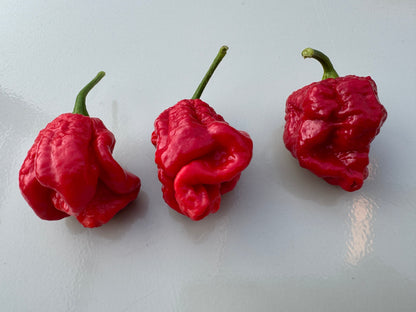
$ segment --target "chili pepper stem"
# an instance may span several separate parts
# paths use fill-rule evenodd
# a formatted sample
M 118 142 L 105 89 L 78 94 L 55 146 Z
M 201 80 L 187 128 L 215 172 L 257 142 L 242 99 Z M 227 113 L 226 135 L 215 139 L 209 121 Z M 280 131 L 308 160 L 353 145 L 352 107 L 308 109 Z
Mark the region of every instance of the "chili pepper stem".
M 74 114 L 80 114 L 85 116 L 89 116 L 88 112 L 86 108 L 86 97 L 90 90 L 105 76 L 105 72 L 101 71 L 100 71 L 93 80 L 90 81 L 78 94 L 75 103 L 73 111 Z
M 331 62 L 327 56 L 323 53 L 317 50 L 311 48 L 307 48 L 302 51 L 302 56 L 305 58 L 313 58 L 317 60 L 321 63 L 322 66 L 324 71 L 322 79 L 323 80 L 330 78 L 338 78 L 339 76 L 335 70 Z
M 219 51 L 217 55 L 209 68 L 206 74 L 199 85 L 192 97 L 192 99 L 198 99 L 201 97 L 202 93 L 215 70 L 219 64 L 226 54 L 228 47 L 226 46 L 222 46 Z

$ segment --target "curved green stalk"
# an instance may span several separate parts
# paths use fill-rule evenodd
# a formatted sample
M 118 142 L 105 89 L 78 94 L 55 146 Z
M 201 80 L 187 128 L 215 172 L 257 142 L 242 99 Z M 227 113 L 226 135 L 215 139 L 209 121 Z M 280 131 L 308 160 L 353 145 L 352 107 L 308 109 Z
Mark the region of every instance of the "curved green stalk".
M 202 96 L 201 95 L 209 80 L 213 74 L 216 68 L 226 54 L 228 47 L 226 46 L 222 46 L 219 51 L 216 57 L 209 68 L 206 74 L 199 85 L 192 97 L 192 99 L 198 99 Z
M 74 114 L 81 114 L 85 116 L 89 116 L 89 115 L 86 108 L 86 97 L 90 90 L 105 76 L 105 72 L 101 71 L 100 71 L 93 80 L 90 81 L 78 94 L 75 103 L 73 111 Z
M 321 52 L 317 50 L 311 48 L 307 48 L 302 51 L 302 56 L 305 58 L 313 58 L 317 60 L 321 63 L 322 66 L 324 71 L 322 79 L 323 80 L 330 78 L 338 78 L 339 76 L 335 70 L 331 62 L 327 56 Z

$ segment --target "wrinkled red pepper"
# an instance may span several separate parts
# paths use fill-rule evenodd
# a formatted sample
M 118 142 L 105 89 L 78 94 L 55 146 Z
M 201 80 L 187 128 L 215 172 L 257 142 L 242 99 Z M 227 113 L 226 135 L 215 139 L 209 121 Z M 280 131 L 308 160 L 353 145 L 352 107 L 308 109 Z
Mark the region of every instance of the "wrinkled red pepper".
M 338 185 L 347 191 L 354 191 L 360 189 L 368 175 L 369 154 L 370 144 L 378 133 L 387 116 L 386 110 L 379 101 L 375 82 L 369 77 L 359 77 L 351 75 L 343 77 L 339 77 L 327 56 L 316 50 L 308 48 L 301 53 L 305 57 L 311 57 L 317 59 L 322 65 L 324 70 L 323 81 L 315 82 L 296 91 L 289 96 L 286 103 L 285 128 L 283 137 L 286 147 L 299 162 L 300 166 L 309 170 L 329 183 L 334 185 Z
M 121 167 L 112 156 L 115 140 L 114 136 L 104 125 L 100 119 L 89 117 L 85 104 L 85 100 L 88 93 L 102 78 L 106 73 L 100 72 L 78 95 L 73 113 L 62 114 L 47 125 L 45 129 L 41 130 L 22 165 L 19 174 L 19 185 L 23 196 L 34 211 L 41 219 L 50 220 L 58 220 L 70 215 L 75 216 L 82 225 L 89 228 L 100 226 L 108 221 L 138 195 L 141 183 L 139 178 Z
M 225 55 L 228 48 L 223 46 L 214 61 L 200 85 L 192 98 L 183 100 L 161 113 L 154 123 L 155 129 L 152 135 L 152 143 L 156 146 L 155 161 L 158 167 L 158 176 L 161 183 L 164 200 L 170 207 L 194 220 L 199 220 L 211 213 L 215 213 L 220 208 L 221 195 L 232 190 L 236 185 L 242 172 L 248 165 L 251 159 L 253 144 L 248 134 L 237 130 L 232 127 L 206 103 L 199 99 L 210 77 L 221 60 Z

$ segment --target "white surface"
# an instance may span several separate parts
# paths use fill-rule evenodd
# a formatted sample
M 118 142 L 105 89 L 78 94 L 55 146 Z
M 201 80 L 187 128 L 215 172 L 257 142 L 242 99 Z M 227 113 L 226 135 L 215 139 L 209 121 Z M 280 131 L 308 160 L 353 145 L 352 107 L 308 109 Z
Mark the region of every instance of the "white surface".
M 297 1 L 4 1 L 0 2 L 0 169 L 0 306 L 2 311 L 400 311 L 416 311 L 416 130 L 416 68 L 414 58 L 416 46 L 416 4 L 414 0 L 342 1 L 325 0 Z M 77 92 L 102 69 L 108 74 L 87 97 L 89 115 L 99 117 L 116 136 L 115 158 L 125 167 L 141 177 L 142 189 L 138 199 L 106 225 L 96 229 L 84 229 L 73 217 L 50 223 L 38 219 L 20 195 L 17 182 L 18 170 L 38 131 L 59 114 L 71 111 Z M 370 176 L 360 191 L 349 193 L 322 181 L 300 167 L 283 146 L 284 107 L 287 96 L 293 91 L 320 78 L 322 70 L 316 61 L 302 59 L 299 52 L 309 46 L 319 49 L 330 56 L 339 74 L 371 75 L 378 85 L 380 99 L 388 111 L 388 119 L 372 145 L 370 156 Z M 175 212 L 163 202 L 150 138 L 154 120 L 162 110 L 191 95 L 222 44 L 230 48 L 202 97 L 233 126 L 250 134 L 254 142 L 254 157 L 235 190 L 224 197 L 219 213 L 195 223 Z

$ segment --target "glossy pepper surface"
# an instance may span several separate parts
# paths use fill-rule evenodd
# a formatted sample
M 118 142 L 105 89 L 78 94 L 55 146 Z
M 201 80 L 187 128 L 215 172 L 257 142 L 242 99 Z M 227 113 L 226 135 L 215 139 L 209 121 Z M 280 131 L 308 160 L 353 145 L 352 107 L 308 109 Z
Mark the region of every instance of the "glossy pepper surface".
M 252 156 L 253 143 L 246 132 L 236 130 L 232 127 L 206 103 L 199 99 L 201 93 L 216 67 L 226 53 L 227 47 L 223 46 L 194 95 L 192 99 L 185 99 L 161 113 L 154 123 L 155 128 L 152 134 L 152 143 L 156 146 L 155 161 L 158 167 L 158 176 L 161 183 L 164 200 L 170 207 L 194 220 L 199 220 L 211 213 L 215 213 L 220 208 L 221 195 L 232 190 L 236 185 L 243 170 L 248 166 Z
M 106 128 L 101 120 L 97 118 L 89 117 L 85 104 L 86 94 L 104 77 L 104 72 L 100 72 L 78 95 L 73 113 L 66 113 L 59 116 L 47 125 L 45 129 L 41 130 L 22 165 L 19 174 L 19 186 L 25 199 L 39 217 L 46 220 L 58 220 L 68 216 L 75 216 L 84 227 L 97 227 L 107 222 L 118 212 L 138 196 L 140 188 L 140 179 L 120 166 L 112 156 L 115 140 L 114 135 Z
M 286 103 L 285 127 L 283 138 L 286 147 L 299 162 L 300 166 L 309 170 L 331 184 L 338 185 L 347 191 L 354 191 L 360 189 L 368 175 L 368 171 L 370 144 L 378 133 L 387 116 L 386 110 L 379 101 L 375 82 L 369 77 L 360 77 L 352 75 L 339 77 L 328 58 L 321 52 L 308 48 L 301 53 L 305 57 L 311 57 L 317 59 L 324 67 L 323 81 L 315 82 L 296 91 L 289 96 Z

